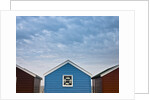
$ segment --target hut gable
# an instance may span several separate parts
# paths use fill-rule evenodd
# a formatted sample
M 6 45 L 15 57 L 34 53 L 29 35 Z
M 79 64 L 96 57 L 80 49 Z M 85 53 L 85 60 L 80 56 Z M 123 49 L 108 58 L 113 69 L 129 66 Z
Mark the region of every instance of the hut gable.
M 91 74 L 85 70 L 69 60 L 66 61 L 61 64 L 57 66 L 43 75 L 45 75 L 45 85 L 44 92 L 47 93 L 90 93 L 91 91 Z
M 76 64 L 69 60 L 66 60 L 66 61 L 62 63 L 50 70 L 43 75 L 45 76 L 60 68 L 61 67 L 62 67 L 66 64 L 68 64 L 66 63 L 70 64 L 83 72 L 91 77 L 93 75 Z
M 17 68 L 32 76 L 38 78 L 42 80 L 42 78 L 34 73 L 18 65 L 16 65 Z
M 43 79 L 41 77 L 26 69 L 21 67 L 22 66 L 16 65 L 16 93 L 38 93 L 40 89 L 40 81 Z
M 107 74 L 113 71 L 118 68 L 119 68 L 119 65 L 115 65 L 115 66 L 109 68 L 93 76 L 92 79 L 100 77 L 102 77 Z
M 92 89 L 94 93 L 119 93 L 119 65 L 115 65 L 117 66 L 114 66 L 105 70 L 98 74 L 92 77 Z

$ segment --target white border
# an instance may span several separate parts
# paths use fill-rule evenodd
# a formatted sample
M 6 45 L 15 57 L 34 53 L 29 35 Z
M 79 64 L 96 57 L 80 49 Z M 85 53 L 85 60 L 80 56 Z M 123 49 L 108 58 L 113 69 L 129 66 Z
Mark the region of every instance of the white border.
M 148 1 L 144 0 L 143 1 L 141 0 L 135 1 L 131 0 L 119 0 L 111 1 L 105 0 L 107 1 L 104 0 L 100 1 L 58 1 L 43 1 L 45 2 L 39 1 L 38 2 L 32 1 L 12 1 L 12 2 L 11 6 L 12 10 L 52 10 L 106 10 L 104 11 L 111 10 L 121 10 L 119 11 L 128 10 L 135 10 L 135 52 L 135 77 L 135 93 L 148 93 L 149 91 L 149 82 L 148 77 L 149 79 L 148 68 L 148 26 L 148 4 L 149 0 Z M 43 6 L 41 8 L 41 5 L 45 5 Z M 141 67 L 142 65 L 142 69 Z M 139 79 L 140 77 L 140 81 Z M 142 88 L 141 86 L 142 84 Z
M 134 11 L 2 11 L 1 14 L 1 49 L 1 79 L 1 98 L 4 99 L 23 99 L 21 98 L 28 99 L 73 99 L 124 99 L 134 99 Z M 51 93 L 53 94 L 47 93 L 43 93 L 35 94 L 31 93 L 27 94 L 28 93 L 22 93 L 20 94 L 16 93 L 16 84 L 15 80 L 16 77 L 11 77 L 10 79 L 10 75 L 15 76 L 16 61 L 16 16 L 119 16 L 119 93 L 104 93 L 100 95 L 97 93 L 70 93 L 69 95 L 64 93 L 59 93 L 61 94 L 55 93 Z M 9 84 L 11 80 L 12 84 Z
M 10 10 L 11 8 L 11 0 L 0 0 L 0 10 Z

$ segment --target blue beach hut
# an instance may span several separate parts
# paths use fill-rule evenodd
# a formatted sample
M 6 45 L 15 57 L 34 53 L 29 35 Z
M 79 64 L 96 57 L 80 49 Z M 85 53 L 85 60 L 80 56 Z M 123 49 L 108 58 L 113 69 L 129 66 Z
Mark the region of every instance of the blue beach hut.
M 47 93 L 91 93 L 91 73 L 88 72 L 82 68 L 71 61 L 69 60 L 68 60 L 64 62 L 50 70 L 44 74 L 45 81 L 44 85 L 45 83 L 44 92 Z

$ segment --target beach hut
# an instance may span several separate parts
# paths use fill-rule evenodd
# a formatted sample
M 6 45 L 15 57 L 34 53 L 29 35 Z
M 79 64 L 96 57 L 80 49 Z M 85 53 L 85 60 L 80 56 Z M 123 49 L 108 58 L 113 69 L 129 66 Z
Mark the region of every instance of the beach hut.
M 40 91 L 40 83 L 42 79 L 42 78 L 30 71 L 26 69 L 21 67 L 22 66 L 16 65 L 16 93 L 39 93 Z
M 92 92 L 95 93 L 119 93 L 119 65 L 115 65 L 117 66 L 114 66 L 105 70 L 98 74 L 92 77 Z
M 82 68 L 76 64 L 69 60 L 68 60 L 64 62 L 50 70 L 44 74 L 45 79 L 45 83 L 43 84 L 45 84 L 44 91 L 46 93 L 91 93 L 91 74 L 87 71 Z

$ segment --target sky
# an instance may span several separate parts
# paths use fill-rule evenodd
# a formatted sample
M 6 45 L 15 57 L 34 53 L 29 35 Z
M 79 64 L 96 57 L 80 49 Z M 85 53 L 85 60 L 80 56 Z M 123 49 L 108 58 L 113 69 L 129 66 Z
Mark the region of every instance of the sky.
M 70 60 L 86 70 L 92 74 L 93 76 L 108 68 L 113 66 L 119 64 L 119 16 L 17 16 L 16 19 L 16 63 L 22 67 L 27 69 L 44 78 L 43 74 L 53 68 L 65 61 Z

